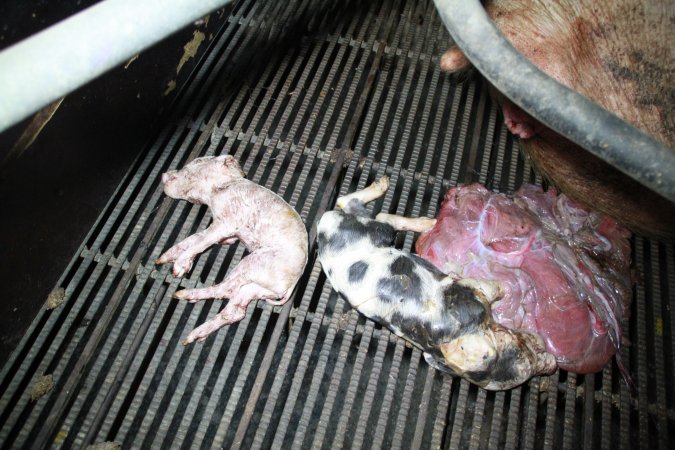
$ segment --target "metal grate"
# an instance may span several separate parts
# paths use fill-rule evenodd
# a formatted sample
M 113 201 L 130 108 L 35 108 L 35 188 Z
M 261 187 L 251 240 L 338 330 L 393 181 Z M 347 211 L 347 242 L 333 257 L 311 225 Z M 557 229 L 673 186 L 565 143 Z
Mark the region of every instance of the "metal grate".
M 59 282 L 66 291 L 66 303 L 54 311 L 41 311 L 0 375 L 0 439 L 3 448 L 56 446 L 65 448 L 112 440 L 127 448 L 517 448 L 670 448 L 675 441 L 674 346 L 675 314 L 671 310 L 671 291 L 675 285 L 675 249 L 640 237 L 634 239 L 634 258 L 643 280 L 636 290 L 631 319 L 623 324 L 631 343 L 625 355 L 640 390 L 637 398 L 631 400 L 614 363 L 596 375 L 575 375 L 560 371 L 506 392 L 489 392 L 432 370 L 421 358 L 420 352 L 356 313 L 330 289 L 311 248 L 310 262 L 291 303 L 283 307 L 252 304 L 244 321 L 219 331 L 204 343 L 184 347 L 179 343 L 191 329 L 223 307 L 220 301 L 189 304 L 170 299 L 176 289 L 217 283 L 244 256 L 244 246 L 214 248 L 202 255 L 185 279 L 173 279 L 168 266 L 156 267 L 152 261 L 173 242 L 209 225 L 207 209 L 164 198 L 158 175 L 199 155 L 229 153 L 238 157 L 249 178 L 279 193 L 300 212 L 314 238 L 313 224 L 336 196 L 361 188 L 383 174 L 390 174 L 392 187 L 375 208 L 412 216 L 434 214 L 446 189 L 458 183 L 480 181 L 495 190 L 511 191 L 525 181 L 541 183 L 518 152 L 481 84 L 472 79 L 462 83 L 439 73 L 437 59 L 449 41 L 430 1 L 391 0 L 294 0 L 287 2 L 241 0 L 228 10 L 229 20 L 212 42 L 210 52 L 175 106 L 175 114 L 145 153 L 139 156 Z M 54 391 L 31 403 L 30 388 L 41 373 L 54 374 Z M 415 235 L 401 232 L 396 246 L 412 250 Z

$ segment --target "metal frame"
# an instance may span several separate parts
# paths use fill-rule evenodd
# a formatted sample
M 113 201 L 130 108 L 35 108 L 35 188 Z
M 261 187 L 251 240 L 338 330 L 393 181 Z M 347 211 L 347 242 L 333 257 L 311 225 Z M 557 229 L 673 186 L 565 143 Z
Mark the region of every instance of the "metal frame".
M 176 0 L 168 4 L 161 0 L 105 0 L 61 22 L 14 45 L 0 53 L 0 133 L 48 104 L 64 96 L 182 28 L 232 0 Z

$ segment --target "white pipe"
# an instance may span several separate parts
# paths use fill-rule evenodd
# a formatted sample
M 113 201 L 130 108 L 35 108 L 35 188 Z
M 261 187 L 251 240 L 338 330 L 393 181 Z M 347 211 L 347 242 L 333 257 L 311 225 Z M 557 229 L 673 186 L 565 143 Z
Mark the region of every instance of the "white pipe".
M 231 1 L 227 0 L 175 0 L 170 2 L 163 0 L 105 0 L 0 52 L 0 133 L 55 100 L 64 96 L 114 67 L 126 61 L 148 47 Z

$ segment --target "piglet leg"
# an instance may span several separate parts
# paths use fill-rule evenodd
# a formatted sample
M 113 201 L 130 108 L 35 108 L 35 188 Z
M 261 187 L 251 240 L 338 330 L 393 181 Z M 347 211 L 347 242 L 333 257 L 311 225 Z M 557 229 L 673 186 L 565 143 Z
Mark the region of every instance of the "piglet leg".
M 191 332 L 183 342 L 184 346 L 197 341 L 203 341 L 211 334 L 226 325 L 238 322 L 244 318 L 246 313 L 246 308 L 250 300 L 242 302 L 235 299 L 231 299 L 223 310 L 219 312 L 216 316 L 199 326 Z
M 436 222 L 436 219 L 423 217 L 416 218 L 412 218 L 386 213 L 380 213 L 375 217 L 377 221 L 391 225 L 396 230 L 404 231 L 423 232 L 427 231 L 435 226 Z
M 215 285 L 202 288 L 186 289 L 181 290 L 174 293 L 173 297 L 180 300 L 184 300 L 193 303 L 201 300 L 219 298 L 231 298 L 233 294 L 233 288 L 226 282 Z
M 382 177 L 365 188 L 361 190 L 339 197 L 337 201 L 337 206 L 341 209 L 348 213 L 351 213 L 350 206 L 365 204 L 378 198 L 382 197 L 389 187 L 389 176 L 384 176 Z
M 217 298 L 234 298 L 241 287 L 250 283 L 249 274 L 254 273 L 255 269 L 248 261 L 251 256 L 250 254 L 239 263 L 228 275 L 225 280 L 220 283 L 214 285 L 201 288 L 186 289 L 175 292 L 173 297 L 181 300 L 185 300 L 189 302 L 196 302 L 201 300 Z
M 173 297 L 191 302 L 207 299 L 218 298 L 240 298 L 244 289 L 250 295 L 255 295 L 259 299 L 280 299 L 291 294 L 287 293 L 294 285 L 295 276 L 285 270 L 280 256 L 273 251 L 259 249 L 245 257 L 227 276 L 224 281 L 215 285 L 202 288 L 187 289 L 175 292 Z
M 233 236 L 234 230 L 227 227 L 212 225 L 206 229 L 190 236 L 172 247 L 159 257 L 156 261 L 157 264 L 162 264 L 170 262 L 174 262 L 173 271 L 174 276 L 178 277 L 182 276 L 190 270 L 196 257 L 211 246 L 219 243 L 230 244 L 236 242 L 237 238 Z
M 183 343 L 186 345 L 196 341 L 203 341 L 208 336 L 224 326 L 241 321 L 245 316 L 247 307 L 249 303 L 257 299 L 266 297 L 271 294 L 269 290 L 254 283 L 250 283 L 239 288 L 223 310 L 210 320 L 201 325 L 191 332 Z

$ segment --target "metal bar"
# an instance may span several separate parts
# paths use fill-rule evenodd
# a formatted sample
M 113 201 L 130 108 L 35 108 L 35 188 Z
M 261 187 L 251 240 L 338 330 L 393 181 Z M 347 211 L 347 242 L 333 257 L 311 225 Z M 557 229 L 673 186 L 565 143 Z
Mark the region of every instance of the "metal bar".
M 407 65 L 407 71 L 400 94 L 396 99 L 398 103 L 394 115 L 394 119 L 389 137 L 386 144 L 386 148 L 398 148 L 402 149 L 394 154 L 395 160 L 388 163 L 392 166 L 398 168 L 409 169 L 408 165 L 404 166 L 403 162 L 410 151 L 409 141 L 413 122 L 419 119 L 418 111 L 422 89 L 417 87 L 419 83 L 423 84 L 426 77 L 417 75 L 418 66 L 421 73 L 424 69 L 419 59 L 409 59 L 407 54 L 411 51 L 413 55 L 418 55 L 431 28 L 427 27 L 424 34 L 411 27 L 404 37 L 405 39 L 401 50 L 402 54 L 400 65 L 402 69 Z M 423 17 L 418 11 L 408 10 L 408 15 L 413 14 Z M 428 15 L 434 9 L 428 8 L 426 20 L 430 21 Z
M 469 382 L 461 378 L 456 410 L 452 423 L 452 431 L 449 443 L 450 448 L 458 448 L 462 447 L 461 443 L 462 431 L 464 427 L 465 419 L 465 413 L 469 410 L 467 402 L 469 391 Z
M 577 375 L 574 373 L 568 373 L 566 383 L 564 412 L 562 448 L 567 449 L 580 447 L 581 436 L 575 436 L 575 422 L 577 418 L 575 416 L 575 407 L 577 387 Z
M 584 405 L 582 421 L 583 445 L 583 449 L 592 449 L 593 448 L 594 421 L 595 422 L 594 414 L 595 400 L 594 396 L 595 388 L 595 374 L 586 374 L 584 378 L 584 385 L 583 389 L 584 399 Z
M 484 185 L 488 182 L 488 176 L 490 172 L 489 168 L 492 160 L 492 154 L 495 148 L 484 148 L 483 151 L 484 151 L 478 175 L 478 182 Z M 497 122 L 497 114 L 496 105 L 488 103 L 489 110 L 488 115 L 487 122 L 484 126 L 487 128 L 486 133 L 485 142 L 491 142 L 494 140 L 495 126 Z
M 660 271 L 658 242 L 652 241 L 649 249 L 651 258 L 649 262 L 651 269 L 651 282 L 647 282 L 647 286 L 651 286 L 651 298 L 652 322 L 648 324 L 648 328 L 653 337 L 651 341 L 651 347 L 654 353 L 653 361 L 653 365 L 655 373 L 655 402 L 656 412 L 654 420 L 657 422 L 657 426 L 659 430 L 658 439 L 659 448 L 667 448 L 666 436 L 668 432 L 667 412 L 666 403 L 666 382 L 665 361 L 667 361 L 667 356 L 664 350 L 664 326 L 662 312 L 662 295 L 659 281 L 661 276 Z
M 141 328 L 136 334 L 127 353 L 127 357 L 122 362 L 111 383 L 112 385 L 107 392 L 105 397 L 97 407 L 98 411 L 87 427 L 87 433 L 84 439 L 84 444 L 95 443 L 95 438 L 115 396 L 121 387 L 124 378 L 133 361 L 133 355 L 136 355 L 139 348 L 155 315 L 156 308 L 148 308 L 145 318 L 141 324 Z M 156 288 L 153 303 L 159 303 L 164 292 L 163 290 Z
M 214 10 L 230 2 L 232 0 L 176 0 L 168 7 L 163 0 L 105 0 L 29 38 L 14 45 L 0 53 L 0 132 L 10 127 L 51 102 L 64 96 L 154 44 Z
M 430 407 L 430 399 L 433 388 L 433 381 L 435 370 L 427 367 L 427 373 L 425 381 L 423 394 L 420 402 L 418 416 L 414 434 L 413 436 L 411 449 L 416 450 L 422 449 L 424 434 L 424 429 L 427 422 L 427 417 Z
M 433 0 L 444 23 L 458 46 L 473 64 L 497 89 L 539 121 L 563 135 L 623 172 L 671 201 L 675 201 L 675 152 L 646 134 L 572 90 L 554 80 L 534 66 L 513 47 L 492 23 L 478 0 Z
M 373 430 L 368 425 L 371 414 L 376 414 L 384 405 L 379 401 L 381 397 L 376 396 L 378 388 L 382 383 L 382 369 L 385 363 L 385 358 L 389 344 L 389 339 L 380 335 L 377 345 L 377 350 L 373 357 L 373 365 L 369 375 L 368 385 L 363 396 L 363 401 L 360 413 L 358 419 L 356 420 L 357 426 L 356 430 L 350 430 L 351 440 L 349 445 L 356 449 L 360 449 L 364 447 L 364 443 L 367 435 L 371 440 Z
M 457 133 L 453 138 L 455 150 L 452 163 L 446 167 L 446 171 L 449 171 L 449 177 L 451 185 L 455 185 L 459 183 L 460 171 L 466 170 L 466 165 L 461 163 L 465 158 L 467 133 L 472 133 L 468 128 L 471 111 L 476 85 L 472 84 L 463 87 L 462 91 L 456 93 L 457 97 L 453 100 L 453 106 L 457 105 L 459 115 L 455 117 L 454 123 L 456 128 Z
M 60 392 L 54 410 L 49 416 L 44 426 L 33 443 L 34 448 L 44 448 L 54 434 L 63 413 L 70 404 L 84 373 L 85 368 L 94 352 L 121 302 L 123 294 L 131 280 L 146 249 L 144 244 L 137 251 L 122 279 L 118 285 L 112 297 L 94 331 L 91 339 L 86 346 L 82 354 Z M 149 238 L 155 233 L 168 211 L 170 203 L 167 199 L 160 209 L 148 233 Z
M 637 385 L 638 389 L 637 396 L 638 409 L 642 411 L 638 414 L 639 434 L 640 442 L 646 445 L 650 444 L 649 419 L 648 415 L 643 412 L 649 403 L 648 381 L 648 373 L 654 370 L 648 364 L 647 333 L 647 307 L 646 302 L 651 301 L 646 290 L 646 286 L 642 284 L 638 284 L 635 288 L 634 295 L 635 311 L 636 313 L 634 317 L 637 331 L 636 335 L 637 339 L 633 343 L 633 351 L 637 350 Z M 645 265 L 645 251 L 644 247 L 650 244 L 643 239 L 638 237 L 635 240 L 633 257 L 638 265 L 642 267 L 644 272 L 647 268 Z M 651 276 L 650 272 L 647 276 Z M 635 371 L 634 367 L 631 368 Z
M 528 382 L 528 388 L 525 397 L 525 409 L 523 412 L 524 418 L 521 432 L 523 436 L 522 441 L 521 448 L 526 449 L 534 448 L 535 444 L 535 435 L 537 419 L 539 380 L 537 377 Z
M 303 411 L 299 420 L 294 424 L 295 430 L 294 440 L 291 448 L 300 448 L 302 444 L 306 439 L 307 432 L 315 421 L 312 413 L 319 398 L 319 392 L 321 384 L 326 372 L 332 350 L 332 346 L 335 341 L 339 328 L 339 320 L 342 316 L 345 302 L 337 302 L 333 314 L 333 318 L 330 323 L 324 325 L 327 329 L 326 335 L 318 357 L 317 363 L 313 369 L 313 381 L 309 387 L 309 391 L 305 393 L 305 402 Z M 331 289 L 329 285 L 325 284 L 321 296 L 319 303 L 325 305 L 330 301 Z
M 547 403 L 545 425 L 543 448 L 546 449 L 553 449 L 556 447 L 554 439 L 555 439 L 556 426 L 557 410 L 558 386 L 560 375 L 560 371 L 557 372 L 547 377 L 548 382 Z
M 505 392 L 500 391 L 495 393 L 495 400 L 492 407 L 492 419 L 487 446 L 487 447 L 492 449 L 499 448 L 499 442 L 502 438 L 504 418 L 505 418 L 504 409 L 504 404 Z
M 273 448 L 283 448 L 283 444 L 289 425 L 294 429 L 296 425 L 292 419 L 293 412 L 301 395 L 301 385 L 310 365 L 311 346 L 316 346 L 322 325 L 320 317 L 324 315 L 327 302 L 322 302 L 318 305 L 303 347 L 298 365 L 291 376 L 289 373 L 290 357 L 293 352 L 292 349 L 298 345 L 298 338 L 302 335 L 301 331 L 306 319 L 309 302 L 304 300 L 293 323 L 293 329 L 286 345 L 288 357 L 283 357 L 273 384 L 270 397 L 275 396 L 264 404 L 263 416 L 259 421 L 252 448 L 264 448 L 264 437 L 274 430 L 274 437 Z M 283 378 L 292 376 L 293 378 L 276 430 L 271 423 L 273 412 L 278 402 L 277 397 L 283 393 Z M 320 266 L 315 263 L 305 294 L 314 293 L 321 271 Z M 325 287 L 323 298 L 327 299 L 330 290 Z
M 347 433 L 353 437 L 354 429 L 348 429 L 348 425 L 352 416 L 355 416 L 361 408 L 363 398 L 357 398 L 359 386 L 362 382 L 362 377 L 370 375 L 364 368 L 369 346 L 373 337 L 374 323 L 371 321 L 367 321 L 364 326 L 358 342 L 358 348 L 354 362 L 350 372 L 350 376 L 345 381 L 347 385 L 345 394 L 342 397 L 343 401 L 339 403 L 342 405 L 341 412 L 337 421 L 335 436 L 331 444 L 334 448 L 343 448 L 351 446 L 351 441 L 345 442 Z M 355 346 L 356 342 L 352 344 Z
M 444 429 L 448 426 L 447 422 L 448 412 L 450 408 L 450 396 L 452 384 L 458 379 L 439 374 L 436 378 L 440 377 L 442 380 L 442 385 L 440 389 L 440 395 L 437 401 L 437 410 L 434 422 L 430 445 L 429 448 L 442 448 Z

